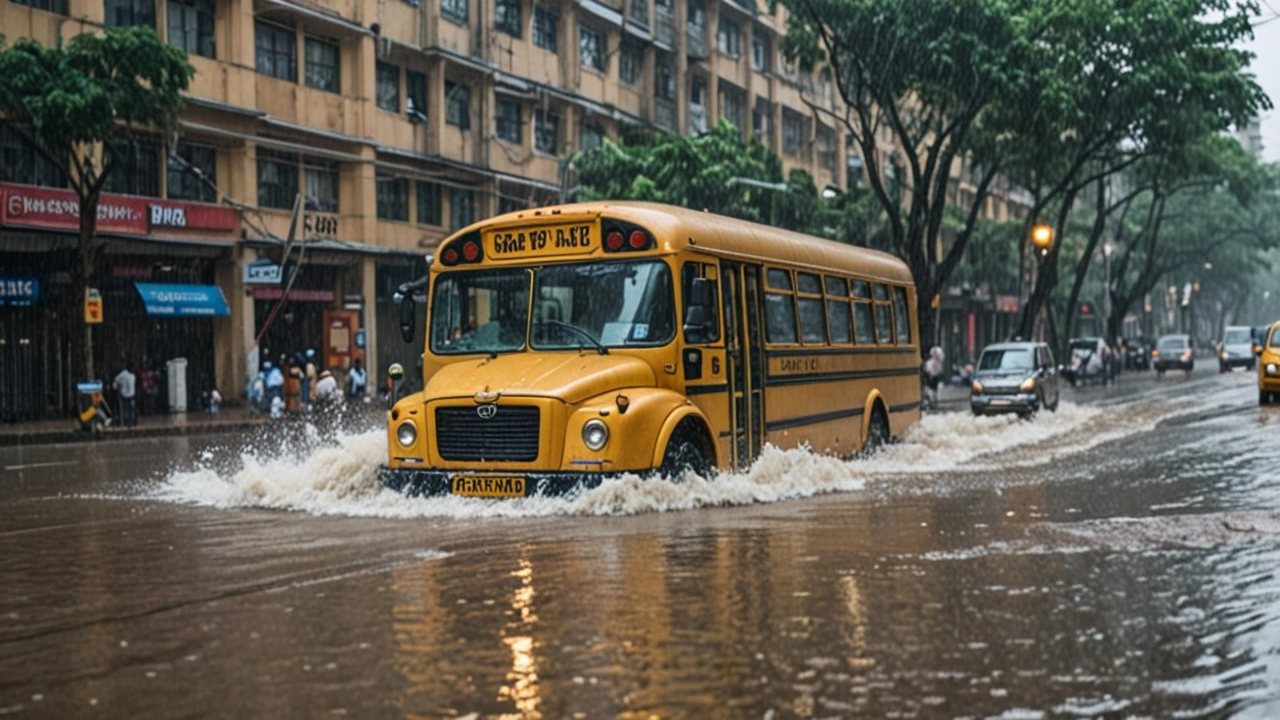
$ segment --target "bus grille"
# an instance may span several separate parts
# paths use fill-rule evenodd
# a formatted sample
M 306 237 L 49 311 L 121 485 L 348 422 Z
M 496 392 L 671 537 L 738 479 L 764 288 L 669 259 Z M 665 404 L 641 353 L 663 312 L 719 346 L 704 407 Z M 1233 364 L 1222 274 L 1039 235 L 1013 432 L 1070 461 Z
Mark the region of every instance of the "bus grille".
M 483 419 L 477 413 L 476 407 L 437 407 L 435 413 L 437 450 L 443 459 L 454 461 L 534 461 L 538 456 L 540 436 L 540 409 L 535 406 L 513 406 L 503 405 L 491 419 Z

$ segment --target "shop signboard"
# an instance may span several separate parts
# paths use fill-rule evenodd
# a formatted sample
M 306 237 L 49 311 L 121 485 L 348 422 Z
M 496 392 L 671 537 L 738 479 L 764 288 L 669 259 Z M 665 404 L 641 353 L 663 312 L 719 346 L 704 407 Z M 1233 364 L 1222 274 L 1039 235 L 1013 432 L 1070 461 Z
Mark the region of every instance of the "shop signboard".
M 239 219 L 235 209 L 226 206 L 174 201 L 102 193 L 98 206 L 96 231 L 100 232 L 136 235 L 146 235 L 155 230 L 235 231 L 239 226 Z M 79 201 L 75 192 L 70 190 L 0 183 L 0 224 L 37 227 L 79 231 Z
M 315 302 L 332 303 L 335 298 L 335 293 L 331 290 L 293 288 L 289 290 L 288 300 L 292 302 Z M 255 300 L 279 300 L 284 294 L 284 288 L 277 287 L 254 287 L 251 292 Z
M 269 260 L 258 260 L 244 266 L 243 282 L 247 285 L 279 285 L 283 278 L 283 267 Z
M 40 299 L 40 282 L 35 276 L 27 275 L 0 275 L 0 306 L 13 306 L 22 307 L 34 305 Z

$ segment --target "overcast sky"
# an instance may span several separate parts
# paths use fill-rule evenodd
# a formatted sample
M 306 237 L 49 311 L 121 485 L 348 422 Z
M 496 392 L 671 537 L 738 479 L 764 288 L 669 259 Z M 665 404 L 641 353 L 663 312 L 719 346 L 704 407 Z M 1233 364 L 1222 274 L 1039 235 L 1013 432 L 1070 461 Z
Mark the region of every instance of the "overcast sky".
M 1263 114 L 1261 124 L 1264 147 L 1264 162 L 1280 162 L 1280 13 L 1280 0 L 1266 0 L 1262 6 L 1263 14 L 1254 28 L 1255 40 L 1246 46 L 1255 55 L 1251 68 L 1259 83 L 1277 108 Z

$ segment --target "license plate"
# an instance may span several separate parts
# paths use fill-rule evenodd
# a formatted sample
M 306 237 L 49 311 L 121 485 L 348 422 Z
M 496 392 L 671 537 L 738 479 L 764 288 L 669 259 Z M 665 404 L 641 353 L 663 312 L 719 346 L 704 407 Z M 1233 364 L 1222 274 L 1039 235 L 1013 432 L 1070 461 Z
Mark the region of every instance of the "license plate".
M 458 496 L 496 498 L 509 497 L 525 497 L 526 478 L 517 476 L 454 476 L 451 481 L 451 493 Z
M 995 399 L 990 402 L 991 405 L 996 406 L 1005 406 L 1010 405 L 1011 401 L 1002 399 Z

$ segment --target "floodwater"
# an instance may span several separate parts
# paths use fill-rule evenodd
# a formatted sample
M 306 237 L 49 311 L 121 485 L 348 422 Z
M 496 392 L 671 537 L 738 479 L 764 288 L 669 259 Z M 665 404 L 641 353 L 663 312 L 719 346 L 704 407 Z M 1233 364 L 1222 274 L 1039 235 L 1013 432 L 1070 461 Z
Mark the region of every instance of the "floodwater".
M 1118 388 L 1069 393 L 1060 411 L 1028 422 L 955 413 L 929 414 L 907 438 L 873 458 L 845 463 L 803 451 L 768 451 L 748 473 L 675 482 L 622 479 L 573 498 L 506 501 L 402 497 L 379 488 L 374 473 L 385 452 L 380 429 L 326 442 L 314 434 L 273 434 L 230 444 L 225 438 L 179 438 L 0 450 L 0 717 L 851 718 L 1280 717 L 1280 407 L 1259 409 L 1252 375 L 1203 372 L 1188 380 L 1126 375 Z

